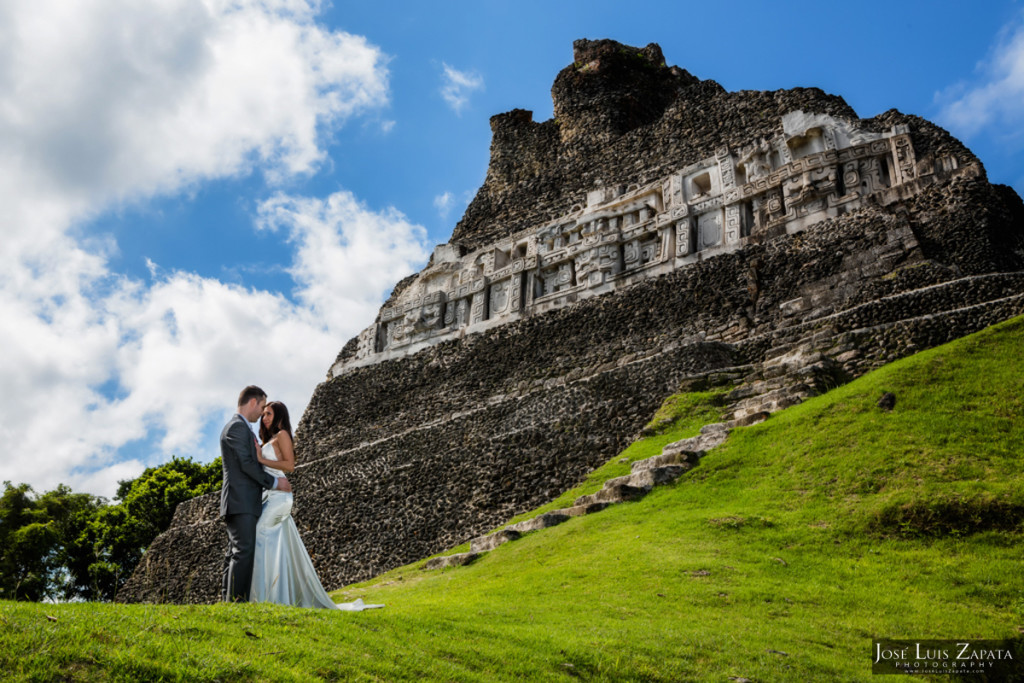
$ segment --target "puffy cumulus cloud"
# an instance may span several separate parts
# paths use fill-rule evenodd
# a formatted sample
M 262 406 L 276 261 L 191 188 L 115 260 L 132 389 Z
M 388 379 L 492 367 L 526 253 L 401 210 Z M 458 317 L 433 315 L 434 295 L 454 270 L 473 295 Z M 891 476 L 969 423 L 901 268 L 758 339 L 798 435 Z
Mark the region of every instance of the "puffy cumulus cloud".
M 270 229 L 285 228 L 295 247 L 289 270 L 297 284 L 296 303 L 277 293 L 249 289 L 184 272 L 172 272 L 151 284 L 115 277 L 101 297 L 89 297 L 87 288 L 67 287 L 64 296 L 39 302 L 17 298 L 3 319 L 4 335 L 9 341 L 0 357 L 0 372 L 5 388 L 0 434 L 27 456 L 8 465 L 6 476 L 45 489 L 63 481 L 78 489 L 111 496 L 118 480 L 137 475 L 147 463 L 118 461 L 117 449 L 134 441 L 149 439 L 163 459 L 174 453 L 208 461 L 217 455 L 214 429 L 231 414 L 233 399 L 241 387 L 254 382 L 288 405 L 296 421 L 344 341 L 370 323 L 389 287 L 426 260 L 425 231 L 391 208 L 376 214 L 342 191 L 325 200 L 278 195 L 260 206 L 261 224 Z M 162 272 L 157 264 L 150 263 L 154 273 Z
M 38 1 L 0 4 L 0 201 L 3 205 L 0 282 L 4 313 L 0 318 L 0 437 L 13 446 L 4 477 L 45 490 L 62 481 L 79 490 L 111 496 L 118 482 L 175 453 L 207 461 L 216 455 L 216 436 L 241 387 L 256 381 L 299 414 L 342 343 L 373 319 L 373 302 L 424 253 L 422 230 L 391 209 L 376 214 L 343 193 L 324 201 L 278 196 L 259 210 L 266 224 L 285 225 L 296 249 L 285 257 L 298 287 L 294 301 L 280 294 L 230 285 L 148 260 L 151 281 L 144 282 L 111 272 L 108 263 L 118 246 L 108 238 L 88 234 L 88 221 L 116 204 L 189 189 L 209 179 L 262 171 L 272 179 L 313 172 L 324 156 L 321 137 L 351 117 L 388 102 L 386 56 L 361 37 L 323 28 L 315 22 L 319 3 L 305 0 L 164 0 L 142 3 L 125 0 Z
M 483 89 L 485 83 L 481 75 L 471 71 L 461 71 L 443 63 L 442 85 L 440 92 L 442 97 L 457 114 L 461 114 L 462 109 L 468 104 L 470 94 L 474 91 Z
M 37 198 L 64 209 L 63 222 L 113 202 L 172 191 L 205 179 L 248 173 L 258 167 L 271 174 L 308 173 L 323 159 L 317 132 L 359 112 L 388 102 L 387 58 L 362 37 L 326 30 L 312 21 L 317 5 L 301 0 L 165 0 L 141 3 L 130 0 L 35 0 L 30 3 L 4 3 L 0 8 L 0 26 L 4 26 L 0 50 L 0 197 L 6 202 Z
M 1018 142 L 1024 125 L 1024 19 L 1020 19 L 1013 25 L 1009 26 L 1001 32 L 990 58 L 978 66 L 979 81 L 975 83 L 961 83 L 937 95 L 936 100 L 941 107 L 939 121 L 958 135 L 969 138 L 983 129 L 993 126 L 1000 126 L 1007 137 L 1017 136 Z
M 262 203 L 259 208 L 259 226 L 266 230 L 287 229 L 289 241 L 295 245 L 295 260 L 289 272 L 297 285 L 296 298 L 332 329 L 348 328 L 357 320 L 360 329 L 372 322 L 377 310 L 395 282 L 410 273 L 428 257 L 425 228 L 410 223 L 402 213 L 390 207 L 379 214 L 370 210 L 347 191 L 338 191 L 326 199 L 293 197 L 280 194 Z

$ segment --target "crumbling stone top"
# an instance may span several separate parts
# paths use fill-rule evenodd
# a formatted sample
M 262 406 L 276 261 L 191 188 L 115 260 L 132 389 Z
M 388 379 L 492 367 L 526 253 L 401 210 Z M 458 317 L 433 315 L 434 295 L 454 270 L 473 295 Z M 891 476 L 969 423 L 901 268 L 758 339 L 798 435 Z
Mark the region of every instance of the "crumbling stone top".
M 563 144 L 579 139 L 582 145 L 589 146 L 604 144 L 638 127 L 651 124 L 661 118 L 667 108 L 686 87 L 699 84 L 700 80 L 678 67 L 667 67 L 660 47 L 653 42 L 641 50 L 609 40 L 583 40 L 574 41 L 574 63 L 559 72 L 552 89 L 555 119 L 559 124 L 559 133 Z M 708 81 L 719 91 L 724 91 L 718 84 Z
M 781 132 L 780 118 L 794 109 L 856 120 L 856 114 L 843 99 L 811 87 L 770 92 L 746 91 L 730 93 L 713 80 L 701 80 L 680 67 L 667 65 L 659 45 L 652 43 L 641 49 L 609 40 L 579 40 L 574 42 L 574 61 L 557 75 L 552 90 L 555 117 L 545 122 L 533 122 L 532 111 L 516 110 L 492 117 L 491 161 L 485 181 L 453 232 L 452 241 L 470 250 L 570 212 L 581 196 L 601 186 L 646 184 L 670 173 L 681 161 L 708 158 L 722 145 L 737 147 L 759 137 L 769 138 Z

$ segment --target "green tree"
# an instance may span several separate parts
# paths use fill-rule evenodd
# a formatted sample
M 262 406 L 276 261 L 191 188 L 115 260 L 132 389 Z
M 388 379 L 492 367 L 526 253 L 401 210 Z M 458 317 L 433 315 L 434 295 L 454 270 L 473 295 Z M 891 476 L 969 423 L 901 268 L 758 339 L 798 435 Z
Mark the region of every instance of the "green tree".
M 85 535 L 95 550 L 92 563 L 88 564 L 88 580 L 94 599 L 112 600 L 117 591 L 131 575 L 152 540 L 168 528 L 178 503 L 220 488 L 222 480 L 220 458 L 205 466 L 191 460 L 174 457 L 171 461 L 158 467 L 147 468 L 137 479 L 120 482 L 116 498 L 119 502 L 99 510 L 90 523 Z
M 88 579 L 88 567 L 94 560 L 95 552 L 91 544 L 84 542 L 84 535 L 92 519 L 107 503 L 106 499 L 83 493 L 74 493 L 67 485 L 60 484 L 54 489 L 43 494 L 37 501 L 37 506 L 43 510 L 56 539 L 51 560 L 53 570 L 50 579 L 55 596 L 63 600 L 90 599 L 93 595 Z
M 4 481 L 4 493 L 0 498 L 0 597 L 7 599 L 41 600 L 51 595 L 50 584 L 51 576 L 55 570 L 53 557 L 57 539 L 57 535 L 44 509 L 40 507 L 30 486 L 26 484 L 14 486 L 8 481 Z
M 47 599 L 111 600 L 135 568 L 152 540 L 169 526 L 179 502 L 220 489 L 222 477 L 220 459 L 205 466 L 186 458 L 174 457 L 169 463 L 146 469 L 137 479 L 120 481 L 114 505 L 101 497 L 75 493 L 63 484 L 37 497 L 29 485 L 5 483 L 0 502 L 0 599 L 40 600 Z

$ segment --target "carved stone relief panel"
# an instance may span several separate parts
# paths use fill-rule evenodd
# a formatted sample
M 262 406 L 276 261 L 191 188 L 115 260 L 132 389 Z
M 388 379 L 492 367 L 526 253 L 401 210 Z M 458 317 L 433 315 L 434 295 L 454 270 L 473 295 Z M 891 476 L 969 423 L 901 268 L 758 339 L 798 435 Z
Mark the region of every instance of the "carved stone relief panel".
M 476 324 L 481 322 L 485 319 L 485 315 L 487 303 L 487 295 L 481 292 L 472 295 L 470 313 L 471 324 Z
M 565 241 L 562 235 L 563 231 L 562 226 L 558 225 L 553 225 L 543 228 L 537 232 L 537 246 L 539 254 L 549 253 L 563 247 Z
M 633 269 L 639 265 L 640 254 L 639 241 L 638 239 L 633 239 L 623 243 L 623 256 L 624 266 L 626 270 Z
M 695 251 L 692 238 L 693 226 L 691 218 L 685 217 L 675 223 L 676 238 L 675 236 L 676 248 L 676 257 L 685 256 Z
M 678 174 L 672 174 L 664 181 L 662 190 L 664 199 L 667 207 L 676 207 L 684 204 L 685 202 L 682 177 Z
M 541 291 L 537 292 L 536 296 L 545 296 L 566 290 L 572 287 L 574 283 L 574 268 L 571 261 L 566 261 L 540 270 L 538 282 Z
M 703 250 L 720 244 L 722 240 L 722 228 L 723 220 L 722 216 L 723 210 L 719 209 L 707 213 L 701 214 L 698 218 L 698 250 Z
M 506 315 L 509 311 L 511 299 L 511 280 L 504 280 L 490 285 L 489 313 L 488 318 L 500 317 Z
M 639 250 L 639 265 L 645 265 L 661 261 L 661 240 L 657 234 L 648 234 L 641 239 L 638 246 Z
M 601 275 L 602 282 L 621 273 L 622 268 L 620 251 L 617 243 L 609 242 L 600 246 L 597 251 L 598 270 Z
M 869 158 L 860 162 L 860 187 L 862 196 L 880 191 L 889 187 L 890 183 L 887 165 L 884 161 L 878 158 Z
M 361 359 L 371 355 L 376 349 L 377 329 L 377 325 L 372 325 L 361 332 L 358 336 L 356 358 Z
M 850 161 L 842 164 L 842 176 L 845 195 L 859 194 L 861 182 L 860 173 L 860 164 L 856 161 Z
M 424 297 L 420 305 L 411 307 L 406 313 L 404 320 L 406 333 L 413 335 L 420 335 L 432 332 L 440 328 L 444 319 L 445 294 L 441 292 L 436 292 Z
M 575 284 L 574 279 L 574 270 L 571 262 L 563 262 L 558 265 L 558 269 L 556 281 L 556 291 L 562 291 L 570 288 Z
M 781 188 L 774 188 L 765 193 L 756 214 L 758 225 L 767 228 L 777 224 L 785 219 L 786 209 L 782 195 Z
M 392 349 L 406 344 L 407 342 L 404 326 L 404 322 L 400 319 L 391 322 L 387 324 L 385 338 L 385 349 Z
M 522 292 L 523 294 L 523 281 L 524 277 L 521 273 L 512 276 L 508 282 L 511 302 L 509 312 L 517 312 L 523 310 Z
M 915 157 L 911 143 L 908 136 L 899 136 L 892 139 L 897 166 L 900 172 L 900 176 L 898 182 L 906 182 L 915 178 Z
M 457 300 L 448 302 L 445 313 L 444 324 L 446 328 L 457 329 L 463 327 L 468 323 L 469 315 L 469 300 L 462 298 Z
M 740 155 L 740 159 L 739 163 L 742 167 L 743 173 L 745 176 L 744 182 L 748 183 L 760 178 L 769 175 L 772 169 L 769 159 L 770 154 L 772 150 L 768 142 L 762 138 L 758 142 L 743 150 Z
M 725 222 L 726 244 L 734 244 L 739 240 L 741 227 L 740 222 L 740 204 L 731 204 L 725 207 Z
M 576 281 L 587 286 L 594 286 L 601 283 L 601 275 L 598 268 L 597 248 L 588 250 L 579 253 L 574 260 L 574 264 Z M 595 277 L 591 281 L 591 276 Z
M 716 159 L 718 162 L 721 179 L 721 187 L 723 191 L 736 187 L 736 180 L 733 159 L 727 147 L 723 147 L 716 151 Z
M 802 217 L 823 210 L 827 208 L 829 194 L 835 199 L 836 183 L 836 172 L 834 167 L 829 166 L 810 169 L 789 178 L 783 183 L 783 189 L 788 218 Z

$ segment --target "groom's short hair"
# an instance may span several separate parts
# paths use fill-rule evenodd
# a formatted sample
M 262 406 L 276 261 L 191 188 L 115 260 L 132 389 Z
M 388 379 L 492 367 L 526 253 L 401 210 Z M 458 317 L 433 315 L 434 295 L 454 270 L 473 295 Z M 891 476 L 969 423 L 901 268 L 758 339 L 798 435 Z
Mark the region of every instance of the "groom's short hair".
M 253 399 L 264 399 L 268 396 L 259 386 L 251 385 L 244 388 L 240 394 L 238 400 L 238 407 L 241 407 L 245 405 Z

